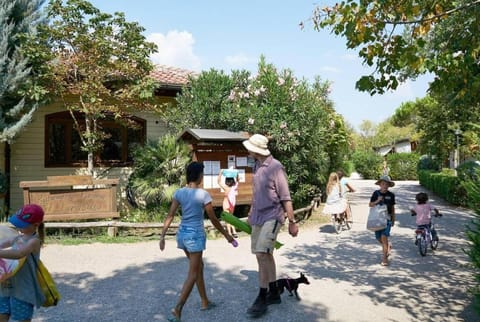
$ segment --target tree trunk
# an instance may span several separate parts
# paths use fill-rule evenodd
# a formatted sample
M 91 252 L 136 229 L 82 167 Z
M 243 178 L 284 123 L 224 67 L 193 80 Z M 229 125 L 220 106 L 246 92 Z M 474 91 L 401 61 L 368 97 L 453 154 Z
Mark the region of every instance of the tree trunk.
M 92 120 L 92 118 L 87 115 L 85 115 L 85 122 L 86 128 L 85 126 L 86 136 L 86 143 L 88 151 L 87 160 L 87 168 L 88 174 L 94 177 L 94 154 L 92 150 L 92 149 L 95 145 L 95 138 L 91 135 L 93 132 L 94 120 Z

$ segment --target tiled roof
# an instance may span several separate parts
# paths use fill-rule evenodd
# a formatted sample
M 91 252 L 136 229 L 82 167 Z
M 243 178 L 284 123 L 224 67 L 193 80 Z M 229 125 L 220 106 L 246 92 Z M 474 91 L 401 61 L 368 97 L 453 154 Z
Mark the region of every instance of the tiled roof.
M 154 70 L 151 72 L 151 76 L 162 85 L 173 86 L 182 86 L 188 84 L 189 76 L 191 75 L 195 76 L 197 74 L 194 72 L 189 70 L 163 65 L 156 65 Z

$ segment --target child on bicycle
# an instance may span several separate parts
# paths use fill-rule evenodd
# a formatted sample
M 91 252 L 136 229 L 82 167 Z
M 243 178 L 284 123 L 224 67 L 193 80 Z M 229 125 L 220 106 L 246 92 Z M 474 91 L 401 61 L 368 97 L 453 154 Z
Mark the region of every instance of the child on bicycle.
M 416 195 L 415 200 L 416 198 L 417 203 L 414 208 L 411 209 L 411 215 L 416 217 L 416 221 L 417 229 L 422 228 L 426 228 L 430 230 L 432 235 L 433 240 L 438 239 L 437 233 L 433 227 L 432 229 L 431 219 L 431 215 L 433 210 L 435 212 L 435 216 L 441 216 L 437 208 L 436 208 L 428 202 L 428 197 L 427 193 L 421 192 Z M 415 242 L 417 245 L 417 240 Z
M 344 170 L 340 169 L 336 171 L 338 178 L 340 181 L 341 193 L 347 204 L 346 210 L 347 220 L 351 223 L 353 222 L 352 217 L 351 210 L 349 206 L 348 207 L 349 201 L 348 203 L 347 193 L 350 192 L 352 193 L 356 191 L 355 190 L 350 184 L 348 179 L 345 175 Z
M 346 199 L 342 196 L 340 182 L 339 178 L 336 172 L 332 172 L 329 176 L 329 179 L 327 184 L 326 189 L 327 196 L 326 203 L 323 210 L 323 214 L 330 215 L 334 216 L 338 214 L 341 214 L 346 211 L 347 203 Z

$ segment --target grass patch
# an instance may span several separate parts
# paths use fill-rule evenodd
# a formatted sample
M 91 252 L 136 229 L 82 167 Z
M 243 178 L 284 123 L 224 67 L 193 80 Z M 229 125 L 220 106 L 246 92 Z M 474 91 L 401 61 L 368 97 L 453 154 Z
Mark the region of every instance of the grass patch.
M 120 244 L 131 243 L 143 242 L 147 241 L 158 240 L 159 236 L 117 236 L 113 237 L 106 235 L 96 235 L 98 236 L 78 237 L 67 236 L 59 237 L 52 237 L 50 236 L 46 238 L 46 244 L 58 244 L 66 246 L 87 244 L 100 243 Z
M 157 241 L 161 230 L 157 228 L 119 228 L 117 236 L 108 236 L 107 227 L 97 227 L 95 228 L 72 228 L 50 229 L 47 231 L 46 244 L 76 245 L 99 243 L 121 244 L 142 242 L 149 241 Z M 300 229 L 317 228 L 326 224 L 330 224 L 330 216 L 322 214 L 323 205 L 313 211 L 311 216 L 306 220 L 300 221 Z M 224 237 L 214 229 L 207 232 L 207 239 L 212 240 Z M 176 239 L 171 229 L 166 239 Z M 239 236 L 248 235 L 239 231 Z M 285 225 L 283 229 L 288 229 L 288 225 Z M 175 218 L 178 222 L 180 218 Z

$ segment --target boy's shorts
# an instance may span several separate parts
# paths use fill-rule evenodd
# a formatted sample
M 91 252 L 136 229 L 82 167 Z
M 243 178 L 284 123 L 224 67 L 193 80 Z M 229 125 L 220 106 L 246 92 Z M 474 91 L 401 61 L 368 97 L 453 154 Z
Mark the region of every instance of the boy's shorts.
M 183 250 L 191 253 L 194 252 L 201 252 L 206 249 L 206 235 L 205 230 L 202 226 L 201 228 L 185 227 L 180 226 L 177 232 L 176 241 L 177 239 L 177 248 L 183 249 Z
M 377 240 L 380 240 L 382 235 L 389 237 L 390 235 L 391 228 L 392 224 L 391 220 L 387 220 L 387 224 L 386 228 L 383 229 L 378 231 L 375 231 L 375 236 Z
M 11 319 L 20 321 L 25 320 L 31 320 L 33 315 L 34 308 L 33 304 L 20 300 L 14 297 L 0 297 L 0 314 L 9 315 Z
M 281 223 L 276 220 L 271 220 L 266 222 L 262 225 L 252 225 L 251 242 L 251 253 L 273 253 L 275 243 L 276 239 L 281 227 Z

